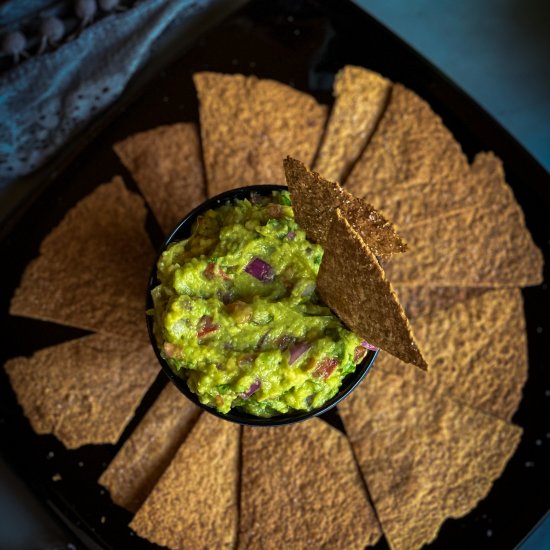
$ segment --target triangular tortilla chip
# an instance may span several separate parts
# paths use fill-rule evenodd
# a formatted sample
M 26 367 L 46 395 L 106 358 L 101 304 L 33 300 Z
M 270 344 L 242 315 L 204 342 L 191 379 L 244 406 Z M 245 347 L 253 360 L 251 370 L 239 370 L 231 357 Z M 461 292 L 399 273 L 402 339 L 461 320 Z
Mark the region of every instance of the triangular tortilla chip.
M 95 334 L 43 349 L 37 352 L 29 358 L 19 357 L 6 361 L 5 368 L 20 405 L 35 431 L 40 434 L 52 433 L 68 448 L 75 448 L 87 444 L 116 443 L 153 380 L 158 372 L 158 364 L 150 345 L 121 339 L 110 335 Z
M 405 364 L 391 356 L 384 355 L 377 359 L 377 366 L 428 387 L 436 395 L 449 394 L 454 398 L 480 410 L 506 420 L 510 421 L 522 398 L 522 390 L 528 374 L 527 343 L 522 298 L 520 289 L 487 291 L 480 296 L 455 305 L 445 311 L 440 311 L 414 320 L 413 325 L 416 337 L 431 368 L 428 373 L 408 368 Z
M 491 290 L 490 288 L 464 287 L 439 287 L 417 286 L 405 286 L 401 287 L 395 284 L 395 290 L 407 316 L 410 319 L 422 316 L 429 316 L 434 314 L 438 311 L 447 309 L 458 303 L 465 302 L 472 298 L 480 296 L 484 293 Z
M 318 156 L 314 165 L 314 169 L 328 179 L 342 182 L 349 173 L 355 162 L 367 144 L 387 103 L 391 86 L 391 82 L 377 73 L 361 67 L 348 65 L 339 71 L 336 76 L 333 88 L 333 94 L 336 98 L 331 112 Z
M 109 490 L 113 502 L 135 513 L 143 503 L 198 419 L 201 410 L 182 395 L 175 385 L 169 383 L 159 396 L 135 430 L 126 441 L 99 479 L 98 482 Z
M 68 212 L 58 226 L 47 235 L 40 247 L 40 255 L 27 266 L 11 303 L 10 313 L 128 338 L 135 341 L 148 341 L 144 319 L 144 304 L 147 279 L 154 261 L 154 252 L 144 227 L 146 212 L 141 197 L 128 191 L 119 177 L 115 177 L 111 183 L 101 185 Z
M 444 181 L 452 181 L 468 173 L 468 162 L 460 147 L 439 116 L 434 113 L 428 104 L 413 92 L 400 84 L 396 84 L 392 87 L 390 101 L 368 146 L 358 160 L 346 182 L 346 188 L 355 195 L 362 196 L 370 192 L 384 192 L 401 183 Z M 378 206 L 378 200 L 373 203 Z
M 205 200 L 206 194 L 199 135 L 196 123 L 180 123 L 159 127 L 133 135 L 114 145 L 114 150 L 133 177 L 165 234 L 168 234 L 185 215 L 196 206 Z
M 410 285 L 499 287 L 536 285 L 542 282 L 543 255 L 539 248 L 535 245 L 529 232 L 524 223 L 523 215 L 518 205 L 514 204 L 504 208 L 497 206 L 467 209 L 442 218 L 433 219 L 402 229 L 410 249 L 406 255 L 395 256 L 383 263 L 387 276 L 398 286 Z
M 327 548 L 363 548 L 376 543 L 380 537 L 380 528 L 366 494 L 347 438 L 322 420 L 313 419 L 303 423 L 273 428 L 244 428 L 240 523 L 238 542 L 238 549 L 265 548 L 290 548 L 294 549 Z
M 308 170 L 304 164 L 288 156 L 284 161 L 284 167 L 287 184 L 291 195 L 296 221 L 306 233 L 310 239 L 322 245 L 326 243 L 336 208 L 340 208 L 347 220 L 376 255 L 382 255 L 386 256 L 406 250 L 406 245 L 396 231 L 394 225 L 371 206 L 361 199 L 354 197 L 335 182 L 328 181 L 315 172 Z
M 154 543 L 174 549 L 185 548 L 206 548 L 229 549 L 235 548 L 238 517 L 238 491 L 240 451 L 240 426 L 203 413 L 195 426 L 154 488 L 132 520 L 130 526 L 140 536 Z
M 259 79 L 253 76 L 231 75 L 204 72 L 193 75 L 200 102 L 200 123 L 209 197 L 233 188 L 256 184 L 285 184 L 281 163 L 288 154 L 304 160 L 308 165 L 312 163 L 323 131 L 326 118 L 326 107 L 319 104 L 310 96 L 273 80 Z
M 353 446 L 384 533 L 392 550 L 416 549 L 434 540 L 445 519 L 463 517 L 487 495 L 493 483 L 501 474 L 520 441 L 522 431 L 519 427 L 512 425 L 443 396 L 435 399 L 431 392 L 419 384 L 414 384 L 398 375 L 385 373 L 374 366 L 365 381 L 338 408 Z
M 396 185 L 382 192 L 367 193 L 364 198 L 373 203 L 391 217 L 394 222 L 401 226 L 410 225 L 434 218 L 441 217 L 462 209 L 475 206 L 498 206 L 505 208 L 514 201 L 513 194 L 510 187 L 505 182 L 504 173 L 501 161 L 492 153 L 481 153 L 476 156 L 468 174 L 450 181 L 444 180 Z
M 350 329 L 373 345 L 385 350 L 406 362 L 412 363 L 426 370 L 427 365 L 419 350 L 412 333 L 410 325 L 393 289 L 374 255 L 361 238 L 337 209 L 336 217 L 328 234 L 324 253 L 317 279 L 317 285 L 319 293 L 324 302 L 343 320 Z

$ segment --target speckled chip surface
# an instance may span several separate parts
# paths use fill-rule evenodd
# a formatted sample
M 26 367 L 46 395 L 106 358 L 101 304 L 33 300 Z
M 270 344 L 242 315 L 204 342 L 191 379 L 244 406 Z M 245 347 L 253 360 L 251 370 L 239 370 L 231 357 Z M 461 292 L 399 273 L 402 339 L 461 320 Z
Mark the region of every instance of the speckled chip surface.
M 195 123 L 179 123 L 159 127 L 135 134 L 114 145 L 114 150 L 131 174 L 154 214 L 159 224 L 166 235 L 175 228 L 176 224 L 195 207 L 205 200 L 206 192 L 200 145 L 199 131 Z
M 144 226 L 146 211 L 142 198 L 127 190 L 120 177 L 115 177 L 111 182 L 101 185 L 71 208 L 59 224 L 45 238 L 41 244 L 39 256 L 27 265 L 10 306 L 11 314 L 44 320 L 127 338 L 139 342 L 148 342 L 144 319 L 144 297 L 147 279 L 154 260 L 154 252 Z
M 19 357 L 8 360 L 4 367 L 7 373 L 20 405 L 35 431 L 40 434 L 52 433 L 68 448 L 76 448 L 86 444 L 116 443 L 157 373 L 158 365 L 150 345 L 126 341 L 110 335 L 94 334 L 40 350 L 28 358 Z
M 340 317 L 350 329 L 373 345 L 380 348 L 405 361 L 426 370 L 427 364 L 414 338 L 410 324 L 392 286 L 374 255 L 338 209 L 336 217 L 330 229 L 318 275 L 317 284 L 319 293 L 324 302 Z
M 505 208 L 499 206 L 483 207 L 462 210 L 446 217 L 429 220 L 403 229 L 402 233 L 410 246 L 407 255 L 395 256 L 383 264 L 387 276 L 398 286 L 412 285 L 443 286 L 505 287 L 538 285 L 542 282 L 543 257 L 541 250 L 537 247 L 524 223 L 523 213 L 517 204 L 513 203 Z
M 205 549 L 215 548 L 230 549 L 235 548 L 238 516 L 238 502 L 240 426 L 221 420 L 209 414 L 203 414 L 156 485 L 130 523 L 130 527 L 140 536 L 152 542 L 174 550 L 182 548 Z
M 443 522 L 448 518 L 458 518 L 468 513 L 487 495 L 493 483 L 501 474 L 520 441 L 522 429 L 444 396 L 436 398 L 424 385 L 412 383 L 398 375 L 386 373 L 374 366 L 368 377 L 340 407 L 340 412 L 364 476 L 385 536 L 392 550 L 417 549 L 434 540 Z
M 372 202 L 392 219 L 397 224 L 401 226 L 411 225 L 430 219 L 445 216 L 466 208 L 477 206 L 489 206 L 505 208 L 514 201 L 512 190 L 506 183 L 502 163 L 493 153 L 487 152 L 476 155 L 469 171 L 462 176 L 451 180 L 439 180 L 397 185 L 383 191 L 374 191 L 365 195 L 365 200 Z
M 335 209 L 339 207 L 349 223 L 376 255 L 389 256 L 406 250 L 406 244 L 398 234 L 394 225 L 372 206 L 361 199 L 355 197 L 340 187 L 338 183 L 327 180 L 315 172 L 308 170 L 306 166 L 298 160 L 288 157 L 284 161 L 285 174 L 291 197 L 296 221 L 306 233 L 310 239 L 322 245 L 326 244 L 331 225 L 335 215 Z
M 396 359 L 385 354 L 377 359 L 377 366 L 423 385 L 439 398 L 446 394 L 484 412 L 509 421 L 517 409 L 522 397 L 522 390 L 528 375 L 527 342 L 522 298 L 520 289 L 501 289 L 488 291 L 483 294 L 428 316 L 419 317 L 412 322 L 415 334 L 431 367 L 428 373 L 418 372 Z
M 212 196 L 233 188 L 258 184 L 286 184 L 281 162 L 288 155 L 298 158 L 308 165 L 312 163 L 323 132 L 327 113 L 326 107 L 318 104 L 312 96 L 275 81 L 237 74 L 232 75 L 207 72 L 195 73 L 193 77 L 198 92 L 202 143 L 207 180 L 208 195 Z
M 379 74 L 375 72 L 362 67 L 347 65 L 340 70 L 336 75 L 333 87 L 333 94 L 335 98 L 324 135 L 322 144 L 315 162 L 314 169 L 328 179 L 340 182 L 343 181 L 367 144 L 386 105 L 391 87 L 391 82 Z
M 401 84 L 395 84 L 392 88 L 389 103 L 381 118 L 377 128 L 364 152 L 359 158 L 351 173 L 345 182 L 346 187 L 351 193 L 360 196 L 375 192 L 383 193 L 397 185 L 408 183 L 426 183 L 436 181 L 451 181 L 468 173 L 468 162 L 458 143 L 439 117 L 424 100 Z
M 347 437 L 319 419 L 312 419 L 305 422 L 282 427 L 262 428 L 245 427 L 243 433 L 243 450 L 241 508 L 238 546 L 240 550 L 292 548 L 297 550 L 315 548 L 351 548 L 362 549 L 377 542 L 381 535 L 380 528 L 366 494 Z
M 402 305 L 409 319 L 423 316 L 432 315 L 438 311 L 447 309 L 458 303 L 465 302 L 471 298 L 479 296 L 484 293 L 491 290 L 491 288 L 467 287 L 408 286 L 403 286 L 395 285 L 395 290 Z
M 169 383 L 160 394 L 139 424 L 97 481 L 108 489 L 113 502 L 135 513 L 146 498 L 191 430 L 200 415 L 200 409 L 182 395 L 173 383 Z

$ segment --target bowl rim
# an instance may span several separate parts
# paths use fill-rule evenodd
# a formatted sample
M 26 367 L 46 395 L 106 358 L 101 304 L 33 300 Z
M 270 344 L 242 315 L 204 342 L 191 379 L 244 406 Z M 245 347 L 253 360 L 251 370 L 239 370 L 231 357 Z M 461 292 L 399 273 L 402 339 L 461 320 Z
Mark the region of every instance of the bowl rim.
M 190 390 L 185 380 L 177 375 L 161 355 L 153 331 L 153 317 L 147 313 L 153 308 L 151 290 L 158 285 L 157 272 L 157 263 L 162 253 L 170 243 L 188 238 L 193 223 L 198 216 L 204 212 L 219 207 L 225 202 L 237 199 L 249 198 L 252 193 L 267 195 L 274 191 L 288 190 L 287 186 L 276 184 L 261 184 L 232 189 L 206 199 L 185 216 L 168 235 L 157 252 L 147 284 L 145 316 L 149 338 L 155 354 L 163 371 L 169 379 L 189 400 L 202 409 L 219 418 L 242 425 L 253 426 L 279 426 L 292 424 L 316 417 L 332 409 L 352 392 L 368 373 L 380 351 L 368 349 L 364 358 L 357 366 L 354 372 L 350 373 L 344 378 L 337 394 L 326 402 L 320 407 L 311 411 L 298 411 L 270 417 L 259 417 L 232 408 L 228 413 L 222 413 L 211 407 L 200 402 L 198 396 Z

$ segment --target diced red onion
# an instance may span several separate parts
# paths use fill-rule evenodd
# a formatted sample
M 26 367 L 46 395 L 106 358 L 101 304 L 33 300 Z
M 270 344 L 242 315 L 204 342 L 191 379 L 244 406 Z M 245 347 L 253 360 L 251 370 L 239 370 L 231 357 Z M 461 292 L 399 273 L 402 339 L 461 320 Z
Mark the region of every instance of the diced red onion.
M 294 231 L 289 231 L 286 236 L 289 240 L 293 240 L 295 238 L 296 234 Z
M 203 276 L 204 275 L 206 279 L 211 280 L 213 279 L 215 274 L 214 271 L 215 265 L 213 262 L 209 262 L 203 272 Z
M 206 315 L 201 318 L 200 323 L 200 327 L 198 331 L 197 335 L 199 339 L 219 329 L 219 325 L 212 323 L 213 319 L 210 315 Z
M 262 282 L 270 282 L 274 280 L 275 274 L 270 264 L 259 258 L 255 257 L 248 263 L 244 270 L 246 272 L 257 279 Z
M 291 365 L 298 359 L 306 352 L 311 348 L 311 344 L 307 342 L 299 342 L 290 349 L 290 354 L 289 365 Z
M 376 351 L 378 350 L 378 348 L 372 345 L 365 340 L 364 339 L 361 343 L 361 347 L 362 346 L 369 350 Z
M 258 390 L 261 386 L 261 380 L 257 380 L 244 392 L 239 394 L 240 398 L 246 399 L 248 398 Z
M 328 358 L 328 357 L 320 361 L 312 375 L 317 378 L 321 378 L 324 380 L 328 379 L 333 372 L 336 368 L 338 364 L 338 359 L 334 358 Z
M 281 351 L 287 350 L 295 341 L 295 337 L 291 335 L 284 335 L 280 337 L 279 337 L 276 342 L 278 347 Z
M 354 355 L 353 359 L 355 363 L 358 363 L 365 355 L 367 351 L 367 350 L 364 346 L 360 345 L 356 347 L 354 351 Z

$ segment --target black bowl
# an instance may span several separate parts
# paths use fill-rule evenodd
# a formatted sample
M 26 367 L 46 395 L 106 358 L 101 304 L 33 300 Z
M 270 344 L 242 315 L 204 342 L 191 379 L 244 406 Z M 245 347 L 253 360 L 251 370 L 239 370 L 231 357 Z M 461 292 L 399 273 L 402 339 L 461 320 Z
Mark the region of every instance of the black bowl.
M 323 414 L 335 406 L 355 389 L 368 372 L 379 352 L 370 349 L 361 363 L 357 365 L 356 370 L 345 377 L 338 393 L 321 407 L 311 411 L 301 411 L 274 416 L 269 418 L 259 417 L 234 409 L 225 414 L 201 403 L 196 395 L 189 388 L 186 382 L 174 372 L 160 354 L 153 331 L 153 319 L 151 315 L 146 315 L 148 331 L 152 346 L 163 370 L 170 380 L 191 401 L 211 414 L 223 419 L 241 424 L 253 426 L 273 426 L 284 425 L 302 421 Z M 286 190 L 287 186 L 275 185 L 255 185 L 228 191 L 207 200 L 197 207 L 182 220 L 167 238 L 158 254 L 157 259 L 170 243 L 188 238 L 193 224 L 198 216 L 211 209 L 215 209 L 228 201 L 239 199 L 250 198 L 251 194 L 270 195 L 273 190 Z M 151 290 L 158 285 L 155 262 L 148 284 L 146 309 L 150 310 L 153 306 L 151 295 Z

